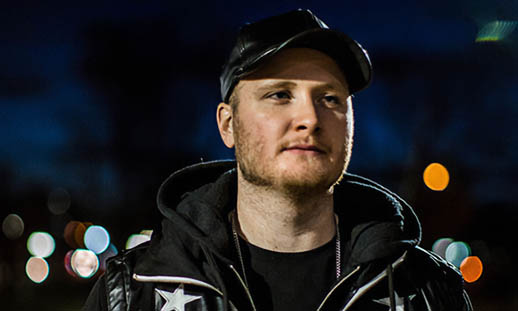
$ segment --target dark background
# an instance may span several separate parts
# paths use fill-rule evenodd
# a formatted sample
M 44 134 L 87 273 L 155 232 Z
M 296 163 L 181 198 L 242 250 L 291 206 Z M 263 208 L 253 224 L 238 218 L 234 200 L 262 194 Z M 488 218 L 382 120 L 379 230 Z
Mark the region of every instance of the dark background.
M 267 1 L 256 3 L 240 1 L 211 2 L 133 1 L 76 2 L 72 1 L 4 1 L 0 6 L 0 220 L 12 212 L 20 215 L 25 222 L 25 234 L 13 241 L 0 234 L 0 310 L 79 310 L 95 280 L 77 280 L 66 274 L 62 258 L 70 248 L 63 240 L 63 229 L 69 220 L 89 221 L 105 227 L 111 234 L 113 244 L 122 250 L 129 235 L 152 227 L 160 219 L 155 202 L 155 194 L 162 180 L 178 168 L 198 162 L 233 157 L 219 139 L 215 119 L 215 109 L 219 99 L 219 73 L 239 26 L 246 22 L 300 7 L 309 8 L 332 27 L 340 29 L 357 40 L 369 51 L 375 71 L 373 85 L 355 97 L 356 129 L 355 143 L 350 171 L 373 179 L 394 190 L 413 205 L 424 226 L 423 247 L 429 249 L 437 238 L 448 237 L 468 243 L 484 264 L 484 271 L 479 281 L 465 286 L 477 310 L 518 310 L 517 273 L 515 267 L 517 237 L 514 230 L 518 212 L 515 177 L 518 172 L 518 135 L 514 134 L 518 116 L 517 70 L 518 66 L 518 36 L 516 30 L 496 42 L 476 42 L 477 35 L 486 24 L 496 21 L 507 21 L 510 26 L 518 19 L 518 2 L 509 0 L 397 1 Z M 56 250 L 48 260 L 51 273 L 45 282 L 36 285 L 25 275 L 25 263 L 30 256 L 25 246 L 30 232 L 46 230 L 56 238 Z M 430 191 L 422 182 L 422 171 L 430 162 L 440 162 L 448 168 L 451 178 L 450 186 L 443 192 Z M 47 207 L 48 195 L 56 188 L 66 189 L 71 196 L 71 207 L 64 215 L 52 215 Z

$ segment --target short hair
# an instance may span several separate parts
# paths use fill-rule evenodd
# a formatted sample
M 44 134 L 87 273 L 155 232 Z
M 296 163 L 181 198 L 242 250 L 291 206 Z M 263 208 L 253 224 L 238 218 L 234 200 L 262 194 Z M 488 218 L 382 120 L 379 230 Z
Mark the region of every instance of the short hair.
M 228 103 L 229 104 L 231 108 L 233 113 L 236 113 L 239 102 L 239 97 L 237 94 L 237 93 L 240 88 L 241 87 L 237 85 L 232 92 L 229 98 Z

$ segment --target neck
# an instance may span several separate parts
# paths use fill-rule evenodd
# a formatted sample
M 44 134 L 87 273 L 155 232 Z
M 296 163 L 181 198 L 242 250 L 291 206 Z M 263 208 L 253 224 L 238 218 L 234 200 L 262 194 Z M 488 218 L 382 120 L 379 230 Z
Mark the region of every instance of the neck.
M 327 191 L 316 193 L 302 197 L 300 195 L 296 197 L 268 187 L 253 185 L 238 176 L 237 213 L 238 229 L 242 237 L 254 245 L 269 250 L 281 252 L 300 252 L 310 250 L 323 245 L 331 240 L 335 234 L 335 222 L 333 206 L 333 195 Z

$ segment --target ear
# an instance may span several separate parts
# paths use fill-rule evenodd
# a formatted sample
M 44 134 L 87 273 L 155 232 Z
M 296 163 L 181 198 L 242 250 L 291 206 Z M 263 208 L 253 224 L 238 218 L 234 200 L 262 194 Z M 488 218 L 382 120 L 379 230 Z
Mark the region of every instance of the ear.
M 233 148 L 235 144 L 234 140 L 233 125 L 233 112 L 231 107 L 228 103 L 221 102 L 217 108 L 217 121 L 220 135 L 225 145 L 229 148 Z

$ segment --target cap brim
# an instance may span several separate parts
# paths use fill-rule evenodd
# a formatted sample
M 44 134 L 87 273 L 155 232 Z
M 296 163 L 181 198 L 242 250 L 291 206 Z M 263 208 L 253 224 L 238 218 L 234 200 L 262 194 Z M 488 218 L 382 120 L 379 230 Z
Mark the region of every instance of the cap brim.
M 294 36 L 279 44 L 266 49 L 259 55 L 248 62 L 243 68 L 239 78 L 242 78 L 258 69 L 268 59 L 272 57 L 284 49 L 301 47 L 314 49 L 322 52 L 333 58 L 343 72 L 348 83 L 350 93 L 353 94 L 366 88 L 370 83 L 372 79 L 372 66 L 367 53 L 357 42 L 340 32 L 328 29 L 312 29 Z

